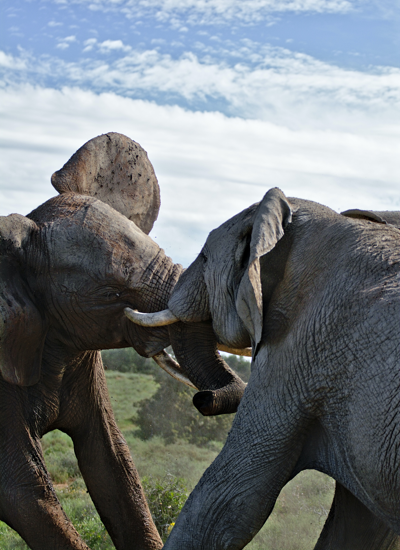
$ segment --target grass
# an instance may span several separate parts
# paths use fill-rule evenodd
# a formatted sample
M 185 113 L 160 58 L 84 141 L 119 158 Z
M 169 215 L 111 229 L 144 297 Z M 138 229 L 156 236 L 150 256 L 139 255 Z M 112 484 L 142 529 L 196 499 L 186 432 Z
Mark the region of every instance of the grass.
M 107 381 L 116 419 L 123 432 L 142 480 L 155 521 L 163 538 L 167 536 L 188 494 L 192 490 L 204 471 L 220 451 L 222 443 L 210 442 L 201 447 L 181 441 L 168 445 L 158 436 L 143 442 L 137 435 L 135 420 L 140 402 L 153 396 L 159 387 L 151 375 L 132 373 L 121 373 L 117 371 L 107 371 Z M 309 550 L 316 542 L 329 509 L 333 493 L 333 480 L 317 472 L 307 471 L 301 473 L 284 488 L 266 525 L 246 548 L 250 550 Z M 42 443 L 46 463 L 64 510 L 91 550 L 112 550 L 114 547 L 94 507 L 79 471 L 70 438 L 58 430 L 44 436 Z M 0 521 L 0 546 L 2 550 L 25 549 L 29 548 L 12 529 Z
M 246 548 L 250 550 L 310 550 L 316 543 L 329 511 L 334 491 L 334 481 L 326 475 L 311 470 L 302 472 L 284 487 L 276 503 L 273 512 L 263 528 Z
M 151 398 L 158 389 L 158 385 L 150 375 L 133 373 L 123 373 L 116 371 L 106 371 L 107 384 L 112 405 L 115 417 L 119 427 L 123 431 L 135 428 L 134 421 L 134 417 L 137 412 L 139 403 L 145 399 Z

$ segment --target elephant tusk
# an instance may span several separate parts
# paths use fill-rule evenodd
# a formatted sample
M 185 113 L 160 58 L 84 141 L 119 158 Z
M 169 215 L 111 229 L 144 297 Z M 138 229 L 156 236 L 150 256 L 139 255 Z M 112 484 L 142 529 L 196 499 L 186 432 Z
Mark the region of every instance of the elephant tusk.
M 152 357 L 155 362 L 164 370 L 171 376 L 180 382 L 188 386 L 197 390 L 198 388 L 183 374 L 180 366 L 169 354 L 164 351 L 161 351 Z
M 228 347 L 223 344 L 218 344 L 217 346 L 219 351 L 220 351 L 236 355 L 243 356 L 252 357 L 252 348 L 250 347 L 240 349 L 232 348 Z
M 128 307 L 124 308 L 124 313 L 127 318 L 136 324 L 146 327 L 157 327 L 169 325 L 178 322 L 178 319 L 173 315 L 171 311 L 167 309 L 159 312 L 149 313 L 142 313 L 132 309 Z

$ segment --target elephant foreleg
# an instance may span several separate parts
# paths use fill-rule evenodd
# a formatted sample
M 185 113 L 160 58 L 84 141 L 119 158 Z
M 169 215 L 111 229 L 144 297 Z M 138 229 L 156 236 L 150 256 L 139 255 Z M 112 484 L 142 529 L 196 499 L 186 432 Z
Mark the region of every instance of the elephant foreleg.
M 390 528 L 368 510 L 356 497 L 340 484 L 336 482 L 336 489 L 330 512 L 316 546 L 314 550 L 400 550 L 400 537 L 393 532 Z
M 73 407 L 80 412 L 74 418 L 74 422 L 60 427 L 72 437 L 79 466 L 89 492 L 102 520 L 118 550 L 125 550 L 133 547 L 137 550 L 155 550 L 162 547 L 162 541 L 154 524 L 144 495 L 137 471 L 133 462 L 127 445 L 115 421 L 108 395 L 105 379 L 102 367 L 98 364 L 96 368 L 92 365 L 87 373 L 91 378 L 94 369 L 94 377 L 90 385 L 83 379 L 74 393 L 77 400 Z
M 0 451 L 2 458 L 0 470 L 0 518 L 20 534 L 32 550 L 89 550 L 65 514 L 56 495 L 44 463 L 41 448 L 40 441 L 31 437 L 27 430 L 23 430 L 22 434 L 14 433 L 7 438 L 2 434 Z
M 257 379 L 253 385 L 257 372 L 253 371 L 252 376 L 241 403 L 226 443 L 222 451 L 205 473 L 187 501 L 166 544 L 165 549 L 172 550 L 183 548 L 187 550 L 240 550 L 254 537 L 268 517 L 282 488 L 288 481 L 301 452 L 303 440 L 301 433 L 306 434 L 305 423 L 302 412 L 294 407 L 282 406 L 288 402 L 288 396 L 269 388 L 269 399 L 265 399 L 266 391 Z

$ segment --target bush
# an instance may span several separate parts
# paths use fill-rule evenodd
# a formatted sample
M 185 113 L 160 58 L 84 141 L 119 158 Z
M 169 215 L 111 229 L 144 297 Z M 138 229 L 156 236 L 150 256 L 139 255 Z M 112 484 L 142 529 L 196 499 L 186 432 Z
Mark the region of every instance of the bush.
M 162 480 L 144 477 L 142 483 L 153 519 L 163 541 L 165 542 L 188 496 L 188 491 L 185 483 L 183 479 L 168 475 Z
M 69 518 L 72 522 L 82 538 L 92 550 L 112 550 L 115 548 L 104 526 L 86 489 L 85 483 L 82 478 L 77 478 L 64 488 L 57 490 L 58 495 L 64 510 Z

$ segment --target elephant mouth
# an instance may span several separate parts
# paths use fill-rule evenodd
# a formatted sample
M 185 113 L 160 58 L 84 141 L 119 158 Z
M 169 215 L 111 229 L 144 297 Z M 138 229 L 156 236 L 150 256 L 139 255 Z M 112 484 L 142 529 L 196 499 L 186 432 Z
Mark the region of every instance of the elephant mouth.
M 162 311 L 153 313 L 143 313 L 132 309 L 127 306 L 124 310 L 125 316 L 136 325 L 148 328 L 157 328 L 171 325 L 180 321 L 168 308 Z M 220 343 L 218 343 L 218 350 L 235 355 L 251 357 L 252 355 L 252 347 L 240 348 L 233 348 Z

